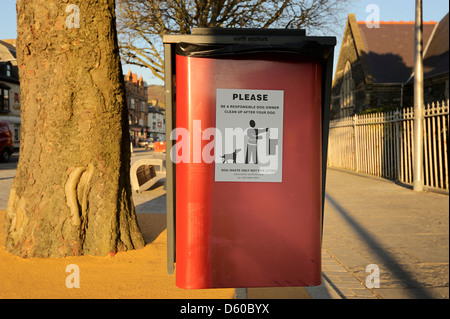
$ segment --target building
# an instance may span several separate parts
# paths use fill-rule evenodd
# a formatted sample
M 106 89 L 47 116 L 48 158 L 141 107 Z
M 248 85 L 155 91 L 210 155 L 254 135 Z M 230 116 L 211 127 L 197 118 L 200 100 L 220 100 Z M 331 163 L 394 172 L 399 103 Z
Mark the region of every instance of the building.
M 424 49 L 423 58 L 424 84 L 424 100 L 425 104 L 437 101 L 445 101 L 449 99 L 449 14 L 447 14 L 434 29 L 428 44 Z
M 20 86 L 16 54 L 15 40 L 2 40 L 0 43 L 0 121 L 5 121 L 9 123 L 13 134 L 14 144 L 15 149 L 20 147 L 20 128 L 21 122 L 20 105 Z
M 137 74 L 131 72 L 131 69 L 125 77 L 126 99 L 128 108 L 130 129 L 130 134 L 135 146 L 137 143 L 140 138 L 148 139 L 148 126 L 147 85 L 142 76 L 138 78 Z
M 162 108 L 155 106 L 149 105 L 148 117 L 148 121 L 149 131 L 150 137 L 155 138 L 160 141 L 165 141 L 165 114 Z
M 378 28 L 367 26 L 365 21 L 356 21 L 354 14 L 349 13 L 332 87 L 331 112 L 331 118 L 344 117 L 370 110 L 380 111 L 395 108 L 413 105 L 413 82 L 415 25 L 414 21 L 385 22 L 381 21 Z M 425 103 L 441 99 L 448 99 L 448 14 L 439 23 L 432 21 L 423 23 L 424 65 L 424 83 Z

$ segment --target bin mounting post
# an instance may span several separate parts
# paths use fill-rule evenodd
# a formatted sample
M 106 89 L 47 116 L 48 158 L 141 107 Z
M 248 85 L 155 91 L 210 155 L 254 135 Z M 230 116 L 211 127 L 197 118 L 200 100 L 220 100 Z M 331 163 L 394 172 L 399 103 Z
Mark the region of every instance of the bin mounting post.
M 166 123 L 166 206 L 167 228 L 167 270 L 170 275 L 174 273 L 175 267 L 175 218 L 175 171 L 174 164 L 171 159 L 171 150 L 174 142 L 171 139 L 171 133 L 175 126 L 175 104 L 173 82 L 173 77 L 174 65 L 172 65 L 172 53 L 173 44 L 169 43 L 170 44 L 164 44 L 165 54 L 165 95 L 166 111 L 165 115 Z

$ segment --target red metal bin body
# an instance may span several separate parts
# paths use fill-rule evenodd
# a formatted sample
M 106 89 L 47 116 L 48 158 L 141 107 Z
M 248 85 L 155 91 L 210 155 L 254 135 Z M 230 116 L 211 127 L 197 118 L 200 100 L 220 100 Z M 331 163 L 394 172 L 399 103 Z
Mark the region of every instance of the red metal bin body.
M 176 56 L 176 127 L 188 129 L 190 137 L 190 161 L 176 164 L 176 285 L 183 288 L 309 286 L 321 283 L 322 163 L 322 100 L 322 64 L 312 59 L 302 59 L 288 53 L 268 54 L 270 53 L 213 58 Z M 215 163 L 194 163 L 194 141 L 205 129 L 216 126 L 216 89 L 237 89 L 282 90 L 284 94 L 282 165 L 282 181 L 277 183 L 259 182 L 215 182 Z M 195 120 L 201 120 L 201 132 L 194 132 Z M 202 150 L 211 140 L 201 140 Z

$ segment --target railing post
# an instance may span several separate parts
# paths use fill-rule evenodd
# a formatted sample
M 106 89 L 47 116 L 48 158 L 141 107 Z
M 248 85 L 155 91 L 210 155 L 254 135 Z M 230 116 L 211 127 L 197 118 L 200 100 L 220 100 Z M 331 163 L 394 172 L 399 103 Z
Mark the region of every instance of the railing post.
M 402 118 L 402 114 L 399 109 L 396 109 L 395 113 L 394 113 L 395 135 L 395 144 L 396 164 L 395 177 L 397 181 L 403 182 L 403 179 L 401 177 L 402 166 L 401 162 L 402 156 L 401 154 L 403 145 L 402 142 L 402 132 L 401 128 Z
M 353 118 L 353 125 L 354 151 L 354 163 L 355 171 L 358 172 L 359 172 L 359 168 L 358 159 L 359 149 L 357 131 L 357 124 L 358 118 L 356 113 Z

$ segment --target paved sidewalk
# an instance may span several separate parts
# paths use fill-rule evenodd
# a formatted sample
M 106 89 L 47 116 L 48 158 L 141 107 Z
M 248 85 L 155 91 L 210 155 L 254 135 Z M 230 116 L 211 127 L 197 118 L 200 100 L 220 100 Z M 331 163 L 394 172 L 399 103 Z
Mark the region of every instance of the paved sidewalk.
M 325 250 L 322 251 L 322 285 L 315 287 L 311 287 L 305 288 L 312 299 L 379 299 L 379 297 L 356 278 L 351 272 L 346 269 L 344 265 L 339 262 Z
M 329 168 L 327 175 L 323 246 L 323 274 L 325 285 L 321 288 L 307 288 L 312 298 L 384 298 L 388 299 L 407 298 L 449 298 L 449 196 L 433 193 L 418 193 L 387 180 L 364 176 Z M 379 288 L 366 289 L 365 285 L 367 277 L 376 274 L 365 271 L 369 264 L 379 268 Z

